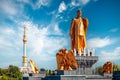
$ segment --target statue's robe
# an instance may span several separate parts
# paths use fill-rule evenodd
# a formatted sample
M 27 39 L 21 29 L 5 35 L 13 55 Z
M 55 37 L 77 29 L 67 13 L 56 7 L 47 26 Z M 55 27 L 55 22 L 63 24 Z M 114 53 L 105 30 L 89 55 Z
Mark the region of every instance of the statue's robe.
M 88 20 L 85 18 L 74 18 L 72 21 L 70 32 L 71 42 L 71 49 L 74 50 L 74 49 L 78 52 L 83 51 L 86 47 L 86 35 L 88 24 Z M 81 27 L 82 25 L 82 29 Z

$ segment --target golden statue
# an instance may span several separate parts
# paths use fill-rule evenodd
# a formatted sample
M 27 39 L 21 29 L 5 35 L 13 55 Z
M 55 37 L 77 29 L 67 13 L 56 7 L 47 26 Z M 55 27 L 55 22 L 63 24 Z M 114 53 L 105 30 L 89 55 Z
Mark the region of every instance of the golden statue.
M 38 68 L 34 62 L 34 61 L 30 59 L 29 63 L 33 74 L 38 74 L 39 73 L 39 69 Z
M 73 52 L 71 50 L 67 51 L 67 50 L 63 48 L 64 49 L 62 49 L 56 54 L 57 64 L 58 70 L 72 70 L 72 68 L 78 68 L 78 65 L 75 59 Z
M 107 62 L 103 65 L 103 73 L 106 74 L 111 74 L 113 70 L 113 66 L 112 62 L 109 61 Z
M 81 10 L 78 10 L 77 13 L 77 18 L 74 18 L 72 21 L 70 32 L 71 42 L 71 49 L 74 51 L 75 48 L 77 54 L 81 54 L 82 53 L 83 55 L 84 51 L 85 47 L 86 49 L 86 35 L 88 24 L 88 19 L 84 18 L 81 18 L 82 13 Z

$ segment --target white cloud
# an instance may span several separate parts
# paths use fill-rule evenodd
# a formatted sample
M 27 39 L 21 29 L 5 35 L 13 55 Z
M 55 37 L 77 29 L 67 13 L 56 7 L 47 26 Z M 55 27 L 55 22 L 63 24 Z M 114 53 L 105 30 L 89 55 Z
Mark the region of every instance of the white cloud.
M 60 33 L 58 34 L 62 34 L 59 28 L 58 24 L 53 25 L 56 26 L 54 28 L 55 32 Z
M 50 0 L 38 0 L 37 4 L 36 2 L 36 7 L 40 8 L 42 6 L 48 6 L 50 4 Z
M 114 28 L 109 31 L 111 32 L 117 32 L 118 30 L 118 28 Z
M 74 7 L 78 6 L 82 6 L 87 4 L 90 0 L 72 0 L 70 6 Z
M 15 32 L 12 28 L 6 27 L 2 28 L 4 27 L 0 27 L 0 34 L 4 33 L 4 34 L 8 35 L 11 34 L 15 34 Z
M 112 61 L 113 62 L 120 60 L 120 47 L 116 47 L 113 51 L 103 51 L 105 50 L 101 51 L 100 55 L 100 59 L 101 61 L 100 62 Z
M 14 28 L 7 27 L 3 26 L 5 27 L 1 27 L 0 30 L 0 54 L 2 58 L 0 59 L 1 63 L 0 67 L 7 67 L 9 65 L 16 65 L 20 66 L 21 61 L 20 63 L 21 57 L 19 56 L 22 56 L 21 51 L 21 49 L 22 47 L 20 43 L 23 41 L 20 40 L 21 38 L 16 31 L 17 30 L 12 29 Z M 14 64 L 12 63 L 15 63 L 17 60 L 17 64 Z
M 40 6 L 44 6 L 49 7 L 51 5 L 52 1 L 53 0 L 33 0 L 35 1 L 29 0 L 17 0 L 17 2 L 24 4 L 22 5 L 26 4 L 32 7 L 32 9 L 38 9 L 42 7 Z
M 0 14 L 0 18 L 1 16 L 0 20 L 2 20 L 0 23 L 4 24 L 2 25 L 8 25 L 6 24 L 6 20 L 8 20 L 12 22 L 10 23 L 15 22 L 13 23 L 18 23 L 22 20 L 28 20 L 29 19 L 26 15 L 24 9 L 24 4 L 21 3 L 23 2 L 19 2 L 19 0 L 16 1 L 12 0 L 0 0 L 0 11 L 1 9 Z
M 103 38 L 102 38 L 96 37 L 98 38 L 92 38 L 88 40 L 87 39 L 87 44 L 88 48 L 102 48 L 111 44 L 115 42 L 115 40 L 113 40 L 107 37 Z
M 8 27 L 10 28 L 0 28 L 0 34 L 1 32 L 0 37 L 1 35 L 0 40 L 0 44 L 1 56 L 2 54 L 5 58 L 6 59 L 7 56 L 9 56 L 8 60 L 12 61 L 13 64 L 15 61 L 19 61 L 18 62 L 20 66 L 20 63 L 22 63 L 22 57 L 23 51 L 22 53 L 23 48 L 22 45 L 23 45 L 22 41 L 23 37 L 23 25 L 25 24 L 27 28 L 27 53 L 28 59 L 33 59 L 36 63 L 39 66 L 37 67 L 45 67 L 49 68 L 53 63 L 52 63 L 48 61 L 53 61 L 54 63 L 54 69 L 56 67 L 55 64 L 56 64 L 55 61 L 56 61 L 55 56 L 56 52 L 61 48 L 65 47 L 67 45 L 67 41 L 65 37 L 61 37 L 61 35 L 63 35 L 57 23 L 53 23 L 49 25 L 46 27 L 39 28 L 39 26 L 38 25 L 33 23 L 29 21 L 23 21 L 25 22 L 20 22 L 21 25 L 18 26 L 22 26 L 16 29 L 12 28 Z M 3 60 L 4 64 L 6 60 Z M 9 62 L 8 65 L 12 64 L 8 61 Z M 44 66 L 42 65 L 40 64 L 44 64 L 45 65 Z M 50 64 L 49 67 L 47 64 Z M 17 59 L 20 58 L 19 60 Z M 13 60 L 14 58 L 15 60 Z M 43 63 L 47 63 L 45 64 Z M 55 36 L 56 35 L 58 36 Z
M 54 15 L 56 11 L 54 9 L 53 11 L 46 13 L 49 15 Z
M 60 13 L 67 9 L 67 7 L 65 3 L 63 2 L 65 1 L 62 1 L 59 6 L 59 10 L 58 8 L 59 13 Z
M 13 2 L 9 0 L 5 1 L 6 0 L 1 0 L 0 5 L 1 10 L 7 14 L 13 15 L 17 14 L 17 12 L 15 4 L 13 4 Z
M 83 5 L 87 4 L 90 0 L 81 0 L 81 2 Z
M 37 0 L 34 2 L 33 2 L 29 0 L 17 0 L 20 2 L 28 4 L 34 9 L 38 9 L 42 6 L 48 6 L 46 7 L 50 6 L 51 2 L 51 0 Z

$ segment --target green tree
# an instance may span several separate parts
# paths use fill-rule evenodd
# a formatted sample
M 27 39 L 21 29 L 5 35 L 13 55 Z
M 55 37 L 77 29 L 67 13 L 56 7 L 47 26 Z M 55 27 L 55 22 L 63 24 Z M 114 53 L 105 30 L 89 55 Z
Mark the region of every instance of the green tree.
M 113 64 L 113 71 L 120 71 L 120 66 L 114 63 Z
M 1 75 L 0 80 L 22 80 L 22 74 L 17 66 L 10 65 L 8 68 L 9 69 L 0 69 L 0 77 Z
M 46 75 L 49 76 L 49 70 L 46 70 Z
M 55 72 L 55 70 L 53 70 L 52 73 L 52 75 L 56 75 Z
M 4 75 L 0 78 L 0 80 L 8 80 L 9 79 L 8 76 Z
M 43 68 L 41 68 L 40 71 L 45 71 L 45 69 Z
M 103 73 L 103 66 L 98 66 L 96 69 L 96 73 L 102 75 Z
M 2 69 L 0 67 L 0 76 L 2 76 Z
M 22 79 L 22 75 L 18 67 L 16 66 L 14 66 L 10 65 L 8 69 L 10 71 L 8 72 L 12 74 L 11 78 L 12 77 L 15 78 L 23 80 Z
M 53 74 L 52 73 L 50 69 L 49 71 L 49 75 Z

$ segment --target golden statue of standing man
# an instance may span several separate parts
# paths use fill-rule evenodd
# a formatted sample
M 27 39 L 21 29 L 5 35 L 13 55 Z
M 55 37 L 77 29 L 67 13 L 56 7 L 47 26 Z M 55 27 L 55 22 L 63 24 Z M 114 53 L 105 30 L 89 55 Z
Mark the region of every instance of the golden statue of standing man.
M 81 18 L 82 12 L 83 11 L 79 10 L 77 12 L 77 17 L 72 20 L 71 29 L 70 30 L 71 44 L 71 48 L 74 52 L 75 49 L 78 56 L 78 54 L 81 55 L 79 54 L 84 54 L 84 50 L 86 47 L 86 35 L 88 24 L 88 19 L 84 18 Z

